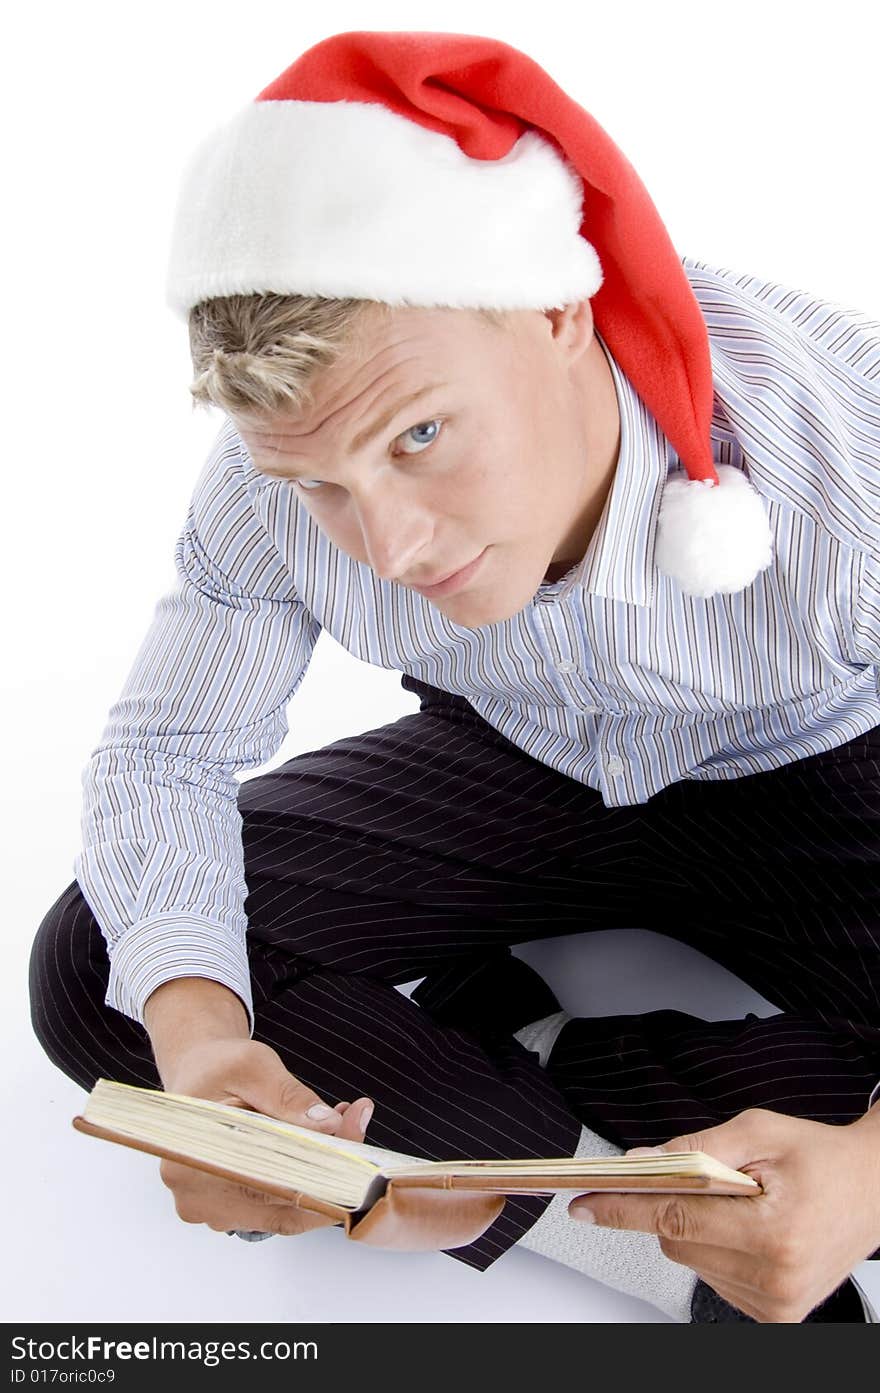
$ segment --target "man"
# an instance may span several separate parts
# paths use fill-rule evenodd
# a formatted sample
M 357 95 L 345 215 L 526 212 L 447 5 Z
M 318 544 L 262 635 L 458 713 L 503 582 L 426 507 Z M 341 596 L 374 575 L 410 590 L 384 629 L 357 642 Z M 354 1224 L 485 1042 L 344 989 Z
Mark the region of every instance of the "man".
M 197 397 L 229 415 L 198 483 L 176 553 L 180 585 L 164 599 L 89 768 L 77 878 L 46 915 L 30 961 L 34 1028 L 52 1058 L 86 1088 L 99 1074 L 236 1103 L 359 1140 L 431 1157 L 588 1154 L 647 1144 L 703 1149 L 761 1180 L 760 1199 L 513 1198 L 480 1240 L 451 1254 L 484 1270 L 516 1240 L 617 1283 L 634 1254 L 637 1290 L 680 1320 L 866 1320 L 849 1272 L 880 1248 L 880 982 L 877 853 L 880 625 L 876 447 L 880 434 L 880 340 L 865 317 L 676 256 L 643 185 L 603 131 L 530 60 L 504 45 L 467 35 L 340 34 L 311 49 L 196 153 L 184 182 L 169 275 L 169 301 L 189 322 Z M 706 1022 L 675 1012 L 576 1020 L 508 950 L 514 942 L 636 922 L 681 937 L 717 957 L 782 1009 L 768 1020 Z M 422 709 L 388 726 L 307 754 L 237 788 L 233 772 L 264 763 L 284 739 L 286 712 L 322 627 L 364 660 L 400 670 Z M 188 1169 L 162 1163 L 180 1217 L 224 1230 L 296 1233 L 323 1221 Z M 393 989 L 420 976 L 415 1005 Z

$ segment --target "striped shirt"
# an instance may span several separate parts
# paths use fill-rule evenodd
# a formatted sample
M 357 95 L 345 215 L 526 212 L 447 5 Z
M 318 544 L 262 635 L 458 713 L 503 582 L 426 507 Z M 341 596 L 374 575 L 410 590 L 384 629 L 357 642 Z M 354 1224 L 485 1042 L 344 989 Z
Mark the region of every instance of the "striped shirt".
M 246 950 L 245 881 L 236 771 L 263 766 L 279 748 L 288 730 L 286 713 L 323 628 L 356 657 L 462 695 L 495 728 L 537 760 L 597 790 L 608 807 L 640 803 L 680 779 L 723 780 L 766 770 L 840 746 L 880 723 L 880 326 L 863 315 L 789 288 L 683 257 L 684 267 L 708 325 L 715 391 L 712 433 L 715 463 L 743 468 L 765 502 L 774 539 L 774 562 L 741 594 L 688 598 L 653 566 L 655 530 L 663 485 L 682 465 L 646 407 L 608 353 L 622 421 L 619 459 L 603 515 L 582 559 L 559 581 L 540 584 L 529 603 L 507 620 L 473 629 L 459 627 L 416 592 L 376 574 L 335 547 L 301 505 L 291 484 L 260 475 L 227 417 L 198 478 L 175 552 L 177 583 L 158 603 L 151 625 L 83 775 L 82 849 L 74 873 L 107 941 L 111 967 L 106 1003 L 142 1023 L 145 999 L 162 982 L 179 976 L 204 976 L 231 987 L 254 1015 Z

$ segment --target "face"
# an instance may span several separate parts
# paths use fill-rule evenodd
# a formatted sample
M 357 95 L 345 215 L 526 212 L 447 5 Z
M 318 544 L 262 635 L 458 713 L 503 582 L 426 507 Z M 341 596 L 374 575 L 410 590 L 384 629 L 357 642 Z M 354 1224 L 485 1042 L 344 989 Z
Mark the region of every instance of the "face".
M 354 344 L 310 382 L 314 400 L 299 410 L 232 416 L 257 470 L 289 482 L 302 506 L 339 549 L 371 567 L 378 577 L 417 590 L 456 624 L 474 628 L 510 617 L 530 601 L 545 575 L 563 571 L 583 556 L 613 478 L 619 432 L 616 397 L 602 346 L 594 336 L 588 301 L 559 310 L 511 312 L 503 330 L 467 310 L 404 308 L 366 318 Z

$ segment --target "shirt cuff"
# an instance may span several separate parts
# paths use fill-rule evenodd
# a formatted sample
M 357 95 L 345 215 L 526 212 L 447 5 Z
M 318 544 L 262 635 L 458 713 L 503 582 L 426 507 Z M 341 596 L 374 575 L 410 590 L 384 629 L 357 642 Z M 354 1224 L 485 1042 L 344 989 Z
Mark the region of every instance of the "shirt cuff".
M 870 1110 L 872 1106 L 880 1100 L 880 1081 L 878 1081 L 871 1094 L 868 1103 L 868 1110 Z
M 238 996 L 248 1013 L 249 1037 L 253 1038 L 254 1020 L 252 992 L 246 946 L 235 934 L 215 922 L 198 917 L 174 913 L 131 926 L 109 951 L 110 971 L 105 1003 L 144 1026 L 144 1006 L 151 993 L 166 981 L 182 977 L 201 977 L 222 983 Z

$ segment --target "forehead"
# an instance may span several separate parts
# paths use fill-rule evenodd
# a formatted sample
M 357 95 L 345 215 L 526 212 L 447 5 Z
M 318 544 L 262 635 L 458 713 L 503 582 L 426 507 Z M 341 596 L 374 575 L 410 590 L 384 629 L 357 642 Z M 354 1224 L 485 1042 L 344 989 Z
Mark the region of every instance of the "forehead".
M 455 357 L 472 346 L 481 345 L 488 334 L 498 332 L 477 310 L 445 307 L 382 307 L 365 313 L 357 323 L 352 338 L 337 363 L 327 369 L 328 376 L 334 366 L 345 370 L 389 355 L 417 353 L 428 356 Z
M 437 383 L 472 382 L 476 371 L 487 374 L 493 353 L 501 353 L 501 331 L 474 310 L 439 307 L 385 307 L 365 314 L 355 327 L 351 338 L 331 363 L 315 369 L 307 382 L 309 397 L 297 411 L 238 411 L 235 418 L 243 430 L 258 433 L 285 424 L 312 430 L 316 422 L 352 411 L 356 414 L 378 402 L 386 402 Z

